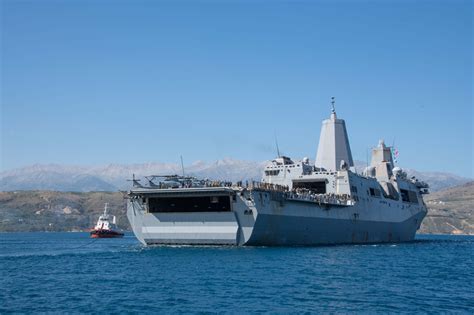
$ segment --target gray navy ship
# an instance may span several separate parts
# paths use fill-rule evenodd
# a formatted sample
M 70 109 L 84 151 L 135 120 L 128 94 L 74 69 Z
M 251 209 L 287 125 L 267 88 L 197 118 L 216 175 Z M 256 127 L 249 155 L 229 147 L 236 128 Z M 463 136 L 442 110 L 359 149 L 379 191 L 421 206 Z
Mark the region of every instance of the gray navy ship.
M 372 151 L 371 163 L 360 175 L 356 172 L 353 161 L 344 119 L 337 118 L 333 100 L 330 118 L 323 121 L 315 164 L 311 164 L 308 158 L 296 161 L 280 155 L 266 165 L 261 181 L 232 183 L 219 181 L 202 180 L 192 177 L 173 175 L 168 176 L 158 175 L 147 177 L 149 185 L 142 185 L 134 178 L 132 187 L 127 196 L 127 216 L 138 240 L 145 245 L 160 244 L 273 246 L 400 242 L 412 241 L 428 211 L 421 195 L 428 192 L 428 185 L 406 174 L 402 169 L 394 165 L 391 148 L 386 146 L 382 140 Z

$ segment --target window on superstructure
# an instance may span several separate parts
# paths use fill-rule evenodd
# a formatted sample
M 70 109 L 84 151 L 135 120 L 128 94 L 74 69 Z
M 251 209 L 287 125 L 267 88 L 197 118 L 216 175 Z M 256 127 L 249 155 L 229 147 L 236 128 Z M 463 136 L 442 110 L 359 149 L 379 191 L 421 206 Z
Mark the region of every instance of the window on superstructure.
M 403 189 L 401 189 L 400 192 L 401 198 L 402 196 L 402 201 L 407 202 L 414 203 L 418 203 L 418 198 L 416 192 Z
M 379 189 L 374 188 L 370 188 L 369 191 L 370 191 L 370 195 L 376 197 L 381 197 L 381 193 Z
M 409 202 L 410 201 L 412 203 L 418 203 L 418 198 L 416 192 L 412 191 L 408 191 Z
M 278 175 L 280 171 L 278 170 L 266 170 L 265 173 L 266 176 L 276 176 Z
M 400 192 L 401 197 L 402 201 L 407 202 L 409 202 L 408 191 L 404 189 L 401 189 Z

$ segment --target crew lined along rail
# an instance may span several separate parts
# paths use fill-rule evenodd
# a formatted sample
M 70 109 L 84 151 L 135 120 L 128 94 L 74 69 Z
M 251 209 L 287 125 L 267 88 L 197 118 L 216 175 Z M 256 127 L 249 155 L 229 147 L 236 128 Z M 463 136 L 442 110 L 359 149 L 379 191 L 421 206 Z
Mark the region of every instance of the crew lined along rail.
M 333 194 L 335 193 L 323 194 L 318 193 L 306 188 L 294 188 L 290 190 L 288 186 L 254 181 L 239 181 L 234 183 L 229 181 L 212 181 L 208 180 L 196 181 L 191 180 L 179 182 L 179 186 L 173 188 L 196 188 L 200 187 L 211 188 L 217 188 L 222 187 L 233 188 L 239 190 L 246 190 L 258 192 L 270 192 L 272 200 L 286 200 L 312 202 L 321 205 L 325 204 L 329 205 L 344 206 L 350 206 L 355 204 L 355 200 L 350 195 L 344 194 Z M 154 186 L 149 189 L 169 189 L 169 186 L 160 182 L 160 183 Z
M 320 205 L 324 205 L 345 206 L 351 206 L 355 204 L 355 200 L 350 197 L 349 195 L 345 194 L 340 195 L 336 194 L 317 194 L 309 190 L 305 189 L 298 188 L 291 191 L 286 191 L 276 190 L 265 188 L 253 188 L 252 191 L 255 192 L 270 192 L 271 199 L 276 200 L 281 200 L 300 201 L 316 203 Z

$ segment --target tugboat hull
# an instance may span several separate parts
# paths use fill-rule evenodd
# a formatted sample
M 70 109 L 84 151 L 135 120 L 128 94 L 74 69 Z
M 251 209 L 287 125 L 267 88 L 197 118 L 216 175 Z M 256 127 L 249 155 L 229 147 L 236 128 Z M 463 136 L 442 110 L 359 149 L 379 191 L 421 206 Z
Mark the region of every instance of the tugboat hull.
M 119 232 L 107 230 L 94 230 L 90 232 L 90 237 L 93 238 L 120 238 L 124 236 L 124 234 Z

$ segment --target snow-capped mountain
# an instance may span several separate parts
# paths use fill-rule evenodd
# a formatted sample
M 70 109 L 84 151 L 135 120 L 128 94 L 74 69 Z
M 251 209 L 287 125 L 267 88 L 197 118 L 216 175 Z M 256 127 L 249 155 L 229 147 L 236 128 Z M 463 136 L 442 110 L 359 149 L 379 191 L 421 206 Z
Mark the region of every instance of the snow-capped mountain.
M 0 191 L 27 190 L 86 191 L 111 191 L 130 188 L 130 183 L 126 179 L 131 179 L 133 175 L 146 181 L 143 176 L 154 175 L 161 175 L 182 174 L 181 166 L 177 164 L 153 162 L 140 164 L 110 164 L 103 166 L 69 166 L 54 164 L 39 164 L 0 173 Z M 260 180 L 265 162 L 243 161 L 228 158 L 210 163 L 197 161 L 185 167 L 185 174 L 210 179 L 236 181 L 250 179 Z
M 102 166 L 73 166 L 54 164 L 37 164 L 0 173 L 0 191 L 29 190 L 85 191 L 106 191 L 125 190 L 131 187 L 127 179 L 132 179 L 133 173 L 137 178 L 141 178 L 146 183 L 144 176 L 157 175 L 182 174 L 180 164 L 152 162 L 139 164 L 110 164 Z M 203 178 L 232 181 L 260 179 L 266 162 L 237 160 L 229 158 L 212 162 L 197 161 L 185 167 L 185 174 Z M 414 170 L 407 170 L 408 174 L 416 177 L 429 183 L 432 191 L 463 184 L 473 179 L 466 178 L 452 174 L 437 172 L 418 172 Z M 356 167 L 359 171 L 365 163 L 356 161 Z

